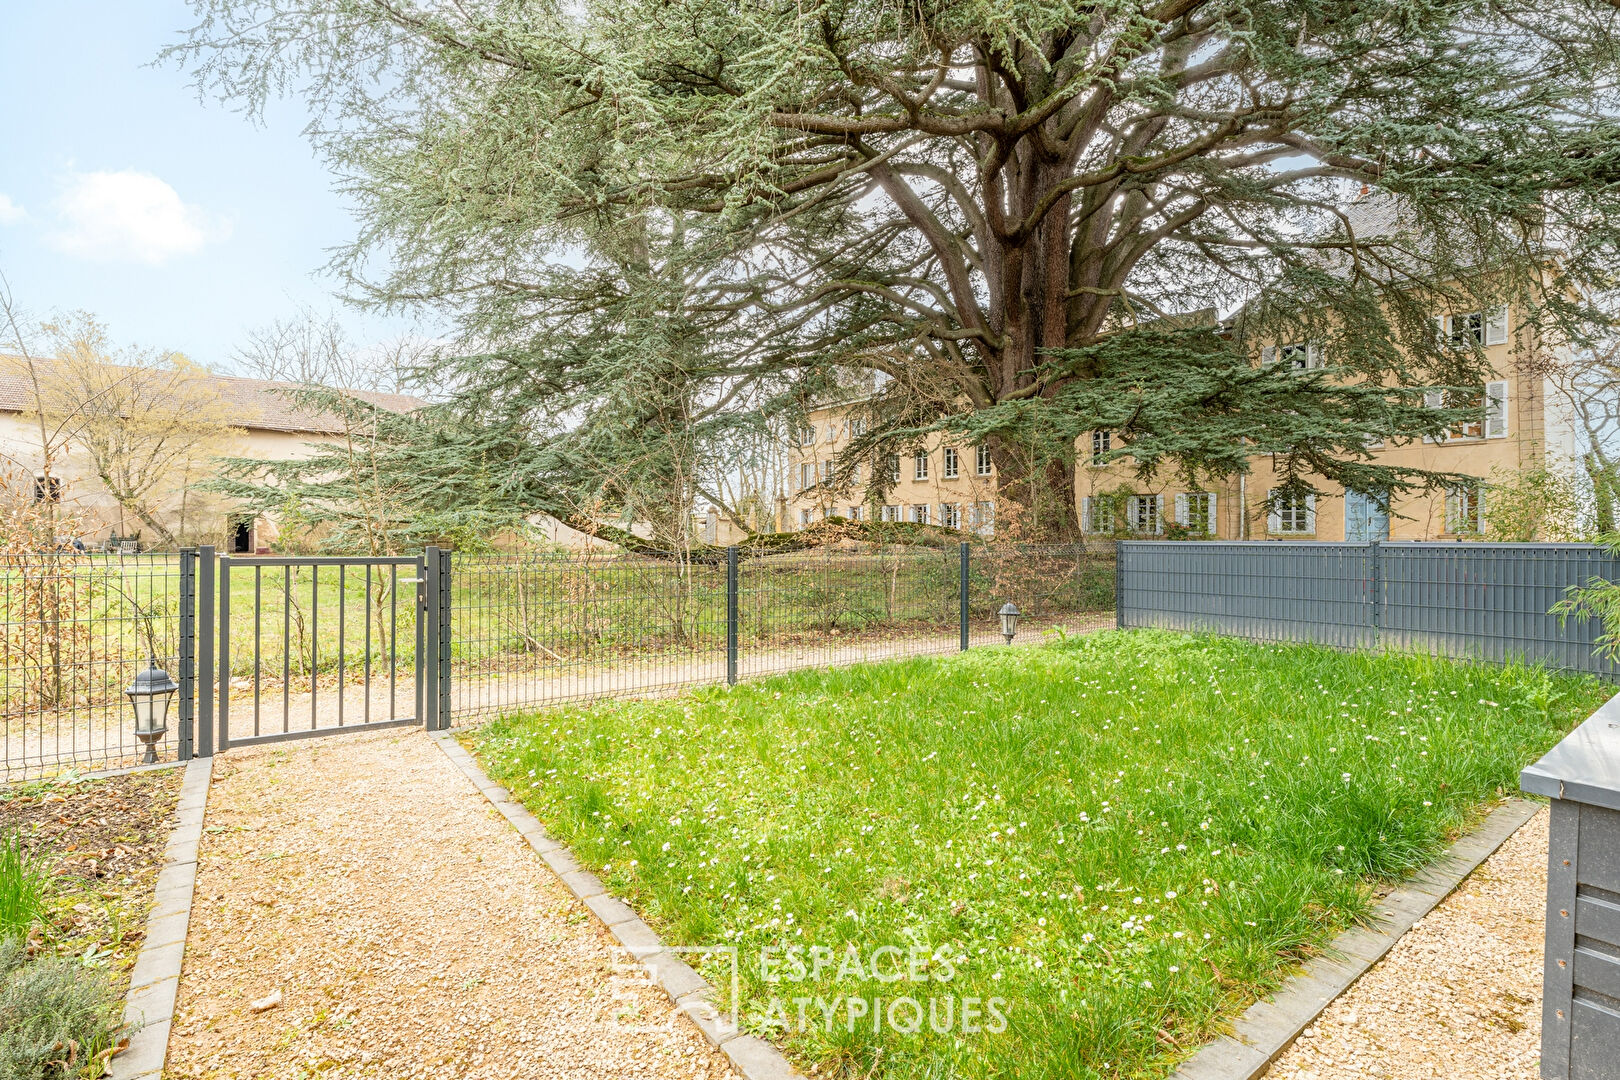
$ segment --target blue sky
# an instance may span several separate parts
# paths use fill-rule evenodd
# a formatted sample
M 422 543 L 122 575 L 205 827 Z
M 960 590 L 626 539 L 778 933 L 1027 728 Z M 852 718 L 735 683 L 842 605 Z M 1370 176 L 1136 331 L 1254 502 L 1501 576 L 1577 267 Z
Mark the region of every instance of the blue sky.
M 19 303 L 38 318 L 57 310 L 85 309 L 103 318 L 119 342 L 181 351 L 198 362 L 224 371 L 247 329 L 295 315 L 300 306 L 334 307 L 333 282 L 319 273 L 331 248 L 352 236 L 355 225 L 301 132 L 305 117 L 300 101 L 275 102 L 259 127 L 214 101 L 201 102 L 175 67 L 147 65 L 193 21 L 187 4 L 173 0 L 0 0 L 0 264 Z M 405 326 L 342 311 L 340 316 L 360 343 L 399 335 Z

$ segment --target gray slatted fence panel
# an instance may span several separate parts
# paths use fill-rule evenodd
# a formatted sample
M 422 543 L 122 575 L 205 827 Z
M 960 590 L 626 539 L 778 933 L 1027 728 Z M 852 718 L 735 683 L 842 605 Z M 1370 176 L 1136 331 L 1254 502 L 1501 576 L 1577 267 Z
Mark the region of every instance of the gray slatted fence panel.
M 1214 631 L 1262 641 L 1304 641 L 1340 647 L 1384 646 L 1501 662 L 1518 658 L 1567 670 L 1620 678 L 1620 665 L 1594 657 L 1593 644 L 1603 628 L 1595 621 L 1564 624 L 1546 613 L 1571 586 L 1620 575 L 1620 561 L 1593 545 L 1401 542 L 1377 544 L 1294 542 L 1177 542 L 1131 541 L 1120 544 L 1117 605 L 1120 626 Z
M 1381 546 L 1381 567 L 1384 586 L 1383 641 L 1387 646 L 1502 662 L 1518 658 L 1567 670 L 1595 673 L 1612 678 L 1620 674 L 1620 667 L 1593 655 L 1593 644 L 1603 628 L 1596 620 L 1563 624 L 1546 612 L 1572 587 L 1598 577 L 1613 580 L 1620 571 L 1620 561 L 1590 544 L 1395 543 Z
M 1374 644 L 1370 545 L 1361 543 L 1267 542 L 1131 542 L 1120 544 L 1120 625 L 1216 631 L 1264 641 L 1306 641 L 1341 647 L 1362 647 Z

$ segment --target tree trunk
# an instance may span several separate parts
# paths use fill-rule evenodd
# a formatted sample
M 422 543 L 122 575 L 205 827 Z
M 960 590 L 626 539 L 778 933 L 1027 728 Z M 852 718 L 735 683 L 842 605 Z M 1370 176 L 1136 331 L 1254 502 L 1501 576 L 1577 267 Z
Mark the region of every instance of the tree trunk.
M 1071 542 L 1080 538 L 1080 524 L 1073 457 L 1043 457 L 1039 452 L 1005 437 L 993 436 L 988 440 L 997 480 L 996 535 L 1000 539 L 1034 542 Z

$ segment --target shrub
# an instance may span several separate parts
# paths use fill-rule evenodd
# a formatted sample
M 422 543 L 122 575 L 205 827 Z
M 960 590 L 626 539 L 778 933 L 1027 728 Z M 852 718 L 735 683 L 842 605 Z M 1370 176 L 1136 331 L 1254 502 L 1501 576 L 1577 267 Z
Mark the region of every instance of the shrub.
M 61 1078 L 104 1075 L 108 1050 L 114 1045 L 119 1024 L 116 1012 L 116 997 L 105 975 L 70 960 L 52 957 L 28 959 L 21 937 L 0 940 L 0 1080 L 57 1080 Z

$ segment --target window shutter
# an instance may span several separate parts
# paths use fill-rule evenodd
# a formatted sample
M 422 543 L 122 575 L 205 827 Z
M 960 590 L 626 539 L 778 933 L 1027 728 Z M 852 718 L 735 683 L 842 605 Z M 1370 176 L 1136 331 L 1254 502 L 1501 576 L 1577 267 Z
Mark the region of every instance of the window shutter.
M 1152 496 L 1153 502 L 1153 532 L 1156 534 L 1164 532 L 1164 517 L 1163 513 L 1164 499 L 1163 494 Z
M 1263 347 L 1261 353 L 1261 363 L 1264 365 L 1271 365 L 1275 360 L 1276 354 L 1276 350 L 1275 346 L 1268 345 Z
M 1485 321 L 1484 332 L 1486 345 L 1498 345 L 1508 343 L 1509 321 L 1508 306 L 1503 304 L 1485 313 Z
M 1205 524 L 1208 536 L 1213 537 L 1217 535 L 1217 495 L 1211 491 L 1208 495 L 1208 516 Z
M 1447 329 L 1448 329 L 1449 316 L 1433 316 L 1435 341 L 1436 347 L 1441 347 L 1448 343 Z
M 1323 366 L 1323 361 L 1320 347 L 1314 343 L 1308 343 L 1306 347 L 1307 349 L 1307 356 L 1306 367 L 1309 369 L 1315 369 Z
M 1306 516 L 1306 533 L 1314 535 L 1316 530 L 1315 523 L 1315 496 L 1309 494 L 1305 496 Z
M 1268 509 L 1267 520 L 1267 532 L 1272 533 L 1280 533 L 1282 524 L 1281 517 L 1275 505 L 1276 489 L 1270 489 L 1267 494 L 1267 505 Z
M 1174 496 L 1174 511 L 1176 523 L 1184 527 L 1189 526 L 1189 509 L 1188 494 L 1179 493 Z
M 1507 424 L 1507 391 L 1508 385 L 1506 381 L 1494 381 L 1486 383 L 1485 422 L 1485 437 L 1490 438 L 1506 437 L 1508 431 Z
M 1082 529 L 1086 532 L 1097 532 L 1093 509 L 1093 499 L 1089 496 L 1083 496 L 1081 502 Z

